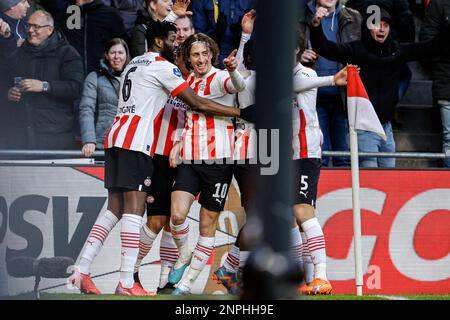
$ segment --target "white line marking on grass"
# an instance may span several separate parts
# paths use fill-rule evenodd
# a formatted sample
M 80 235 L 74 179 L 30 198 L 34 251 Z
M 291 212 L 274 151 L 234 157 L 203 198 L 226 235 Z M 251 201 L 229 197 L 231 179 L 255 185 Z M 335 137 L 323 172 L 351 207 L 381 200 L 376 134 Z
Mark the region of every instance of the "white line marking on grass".
M 378 297 L 383 298 L 389 300 L 409 300 L 409 299 L 405 297 L 397 296 L 381 295 L 375 295 L 375 297 Z

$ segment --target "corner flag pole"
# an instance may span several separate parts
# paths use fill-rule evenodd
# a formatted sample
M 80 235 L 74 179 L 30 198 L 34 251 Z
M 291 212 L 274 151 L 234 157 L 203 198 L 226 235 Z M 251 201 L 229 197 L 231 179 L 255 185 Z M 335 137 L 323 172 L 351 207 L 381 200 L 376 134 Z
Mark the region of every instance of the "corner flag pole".
M 353 217 L 354 245 L 355 269 L 356 290 L 358 296 L 362 296 L 363 292 L 363 281 L 362 258 L 361 233 L 361 218 L 359 194 L 360 187 L 359 180 L 359 170 L 358 145 L 357 134 L 354 126 L 350 126 L 350 144 L 351 162 L 352 184 L 352 195 Z

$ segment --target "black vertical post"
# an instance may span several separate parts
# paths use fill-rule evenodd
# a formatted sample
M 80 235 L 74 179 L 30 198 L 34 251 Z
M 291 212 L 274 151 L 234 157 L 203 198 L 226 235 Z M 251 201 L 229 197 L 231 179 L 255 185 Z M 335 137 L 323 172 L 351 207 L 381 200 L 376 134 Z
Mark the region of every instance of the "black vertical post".
M 292 277 L 293 268 L 289 260 L 288 247 L 292 217 L 291 187 L 292 183 L 291 165 L 292 161 L 291 131 L 292 121 L 293 81 L 294 53 L 299 13 L 298 0 L 275 1 L 271 0 L 258 0 L 256 24 L 255 28 L 256 42 L 254 50 L 256 65 L 256 95 L 255 99 L 257 108 L 256 126 L 259 132 L 258 151 L 263 152 L 262 143 L 267 145 L 271 160 L 270 165 L 273 169 L 262 168 L 257 178 L 255 211 L 248 222 L 250 230 L 259 231 L 257 243 L 244 271 L 244 298 L 255 299 L 274 299 L 291 298 L 295 292 Z

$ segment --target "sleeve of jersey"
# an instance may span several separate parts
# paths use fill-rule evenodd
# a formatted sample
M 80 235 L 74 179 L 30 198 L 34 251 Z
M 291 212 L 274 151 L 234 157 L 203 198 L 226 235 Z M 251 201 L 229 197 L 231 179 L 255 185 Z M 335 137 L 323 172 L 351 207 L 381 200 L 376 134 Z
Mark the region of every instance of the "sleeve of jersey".
M 189 86 L 187 82 L 182 78 L 181 71 L 174 65 L 166 61 L 162 62 L 159 62 L 161 65 L 157 73 L 158 79 L 165 88 L 170 92 L 172 96 L 176 97 L 179 94 Z
M 240 92 L 244 90 L 246 86 L 246 84 L 245 79 L 240 74 L 237 70 L 231 75 L 227 72 L 229 71 L 221 71 L 218 76 L 217 78 L 218 84 L 217 82 L 218 88 L 223 94 L 234 94 L 238 92 Z
M 303 92 L 312 89 L 326 86 L 330 86 L 334 85 L 334 78 L 333 76 L 321 77 L 314 77 L 300 76 L 298 75 L 294 77 L 294 91 L 297 93 Z

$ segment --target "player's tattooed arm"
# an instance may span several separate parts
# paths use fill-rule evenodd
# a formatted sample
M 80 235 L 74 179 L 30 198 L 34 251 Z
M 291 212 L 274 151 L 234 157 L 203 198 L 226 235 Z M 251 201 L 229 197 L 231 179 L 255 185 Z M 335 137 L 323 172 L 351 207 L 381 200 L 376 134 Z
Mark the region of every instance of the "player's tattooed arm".
M 197 95 L 192 88 L 188 87 L 178 94 L 178 97 L 191 107 L 192 110 L 203 113 L 218 116 L 224 116 L 235 117 L 240 115 L 240 111 L 238 108 L 230 107 L 220 104 L 208 99 L 203 98 Z

